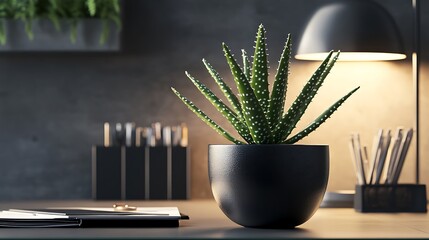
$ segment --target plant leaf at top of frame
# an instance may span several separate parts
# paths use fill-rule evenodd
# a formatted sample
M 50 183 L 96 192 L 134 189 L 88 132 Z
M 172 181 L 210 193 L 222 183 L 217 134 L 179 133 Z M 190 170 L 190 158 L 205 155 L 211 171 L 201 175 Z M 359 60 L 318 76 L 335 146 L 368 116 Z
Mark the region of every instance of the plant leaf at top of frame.
M 289 69 L 289 64 L 291 53 L 291 38 L 290 34 L 289 34 L 282 53 L 280 58 L 278 67 L 270 99 L 268 119 L 269 120 L 271 129 L 275 129 L 275 128 L 281 119 L 283 115 L 284 110 L 284 106 L 286 99 L 288 79 Z
M 265 29 L 261 23 L 258 29 L 255 48 L 251 78 L 251 85 L 256 96 L 259 102 L 265 113 L 267 113 L 269 105 L 268 75 L 268 66 L 266 44 Z
M 227 45 L 223 42 L 223 50 L 229 66 L 237 86 L 240 97 L 243 113 L 244 118 L 249 129 L 251 135 L 255 143 L 258 144 L 271 143 L 272 140 L 270 128 L 263 109 L 258 100 L 251 86 L 239 65 L 237 63 L 230 51 Z

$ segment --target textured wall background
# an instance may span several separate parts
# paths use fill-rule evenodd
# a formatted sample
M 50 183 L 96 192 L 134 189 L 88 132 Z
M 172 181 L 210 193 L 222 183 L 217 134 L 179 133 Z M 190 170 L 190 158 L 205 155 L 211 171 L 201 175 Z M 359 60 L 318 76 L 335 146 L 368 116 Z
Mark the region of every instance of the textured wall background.
M 271 64 L 276 64 L 288 32 L 293 34 L 296 43 L 307 20 L 316 9 L 328 1 L 322 0 L 301 1 L 287 0 L 147 0 L 143 1 L 124 1 L 123 51 L 119 53 L 0 53 L 0 200 L 25 199 L 72 199 L 91 198 L 91 172 L 90 145 L 102 143 L 102 123 L 106 121 L 115 122 L 135 121 L 139 125 L 148 125 L 155 120 L 169 125 L 187 121 L 190 128 L 190 144 L 192 148 L 192 198 L 211 198 L 207 175 L 207 143 L 228 143 L 201 122 L 177 100 L 170 90 L 170 86 L 174 86 L 201 106 L 212 116 L 215 112 L 186 78 L 183 73 L 186 69 L 208 85 L 213 85 L 201 62 L 203 57 L 213 64 L 228 81 L 232 81 L 221 51 L 221 41 L 225 42 L 238 54 L 240 49 L 244 48 L 251 52 L 255 33 L 259 23 L 264 23 L 268 32 L 268 40 Z M 354 178 L 347 145 L 348 136 L 351 131 L 360 131 L 363 135 L 363 141 L 370 144 L 374 135 L 379 127 L 394 128 L 399 125 L 408 127 L 413 125 L 413 98 L 410 61 L 391 63 L 340 63 L 335 69 L 302 123 L 308 123 L 326 107 L 354 86 L 359 85 L 363 88 L 317 132 L 302 142 L 309 143 L 331 144 L 331 172 L 329 189 L 353 189 Z M 412 17 L 411 1 L 396 0 L 380 1 L 391 13 L 399 25 L 407 50 L 411 51 Z M 428 126 L 429 84 L 423 83 L 428 79 L 429 69 L 425 64 L 422 74 L 422 121 L 423 179 L 429 184 L 429 155 Z M 318 64 L 293 61 L 289 97 L 294 97 Z M 428 40 L 429 2 L 422 1 L 423 56 L 426 61 L 429 57 Z M 413 181 L 413 156 L 411 151 L 402 181 Z M 226 121 L 215 117 L 221 124 Z

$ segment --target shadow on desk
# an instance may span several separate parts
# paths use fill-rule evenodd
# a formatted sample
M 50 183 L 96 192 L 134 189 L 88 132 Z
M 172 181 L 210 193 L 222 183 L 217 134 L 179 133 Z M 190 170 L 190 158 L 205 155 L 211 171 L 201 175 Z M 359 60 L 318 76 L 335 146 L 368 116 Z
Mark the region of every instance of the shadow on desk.
M 209 236 L 215 238 L 224 238 L 228 239 L 239 238 L 243 238 L 243 236 L 251 236 L 252 239 L 257 238 L 263 239 L 280 238 L 285 238 L 283 237 L 292 238 L 301 238 L 304 236 L 310 238 L 317 236 L 309 230 L 300 228 L 290 229 L 268 229 L 250 228 L 238 227 L 236 228 L 215 229 L 211 230 L 201 230 L 197 232 L 194 232 L 196 236 Z

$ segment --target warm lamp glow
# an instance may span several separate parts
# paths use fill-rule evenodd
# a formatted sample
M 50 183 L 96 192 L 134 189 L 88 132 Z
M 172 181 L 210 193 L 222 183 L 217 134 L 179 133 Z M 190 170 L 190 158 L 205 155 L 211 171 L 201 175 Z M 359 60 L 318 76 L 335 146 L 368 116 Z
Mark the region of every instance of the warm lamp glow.
M 397 60 L 401 60 L 406 58 L 406 54 L 396 53 L 371 52 L 341 52 L 338 60 L 341 61 L 382 61 Z M 326 52 L 322 52 L 318 53 L 314 53 L 296 54 L 295 59 L 302 60 L 323 61 L 327 56 L 329 54 Z

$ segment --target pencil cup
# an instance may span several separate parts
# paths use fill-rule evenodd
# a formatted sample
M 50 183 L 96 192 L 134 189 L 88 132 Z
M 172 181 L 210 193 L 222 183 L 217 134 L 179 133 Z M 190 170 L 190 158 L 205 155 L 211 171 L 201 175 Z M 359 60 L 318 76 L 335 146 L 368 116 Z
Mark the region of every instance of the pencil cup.
M 356 185 L 356 191 L 354 201 L 354 207 L 356 211 L 361 212 L 416 212 L 414 213 L 420 212 L 424 213 L 427 212 L 426 186 L 417 184 L 405 184 L 387 185 L 380 184 L 382 185 Z
M 122 193 L 121 194 L 122 188 L 121 184 L 122 180 L 121 177 L 122 175 L 121 170 L 122 166 L 121 147 L 114 147 L 94 146 L 92 149 L 92 189 L 93 189 L 92 193 L 94 199 L 102 200 L 121 199 Z
M 93 146 L 92 151 L 92 191 L 93 199 L 100 200 L 142 200 L 147 199 L 156 200 L 179 199 L 188 199 L 190 195 L 190 167 L 189 148 L 177 146 L 169 147 L 164 146 L 148 147 L 135 147 L 115 146 L 111 147 L 97 146 Z
M 161 146 L 152 147 L 148 148 L 149 152 L 149 171 L 148 173 L 149 177 L 148 184 L 149 194 L 148 199 L 158 200 L 167 199 L 169 198 L 168 188 L 170 183 L 168 174 L 169 170 L 170 157 L 169 154 L 169 147 Z
M 147 168 L 145 161 L 146 158 L 147 150 L 145 147 L 126 147 L 124 153 L 125 160 L 124 165 L 125 170 L 121 173 L 125 174 L 122 179 L 122 186 L 122 192 L 125 196 L 125 199 L 134 200 L 145 199 L 146 193 L 146 181 L 145 175 Z
M 172 147 L 171 162 L 171 199 L 186 199 L 190 198 L 190 166 L 189 148 L 185 147 Z

